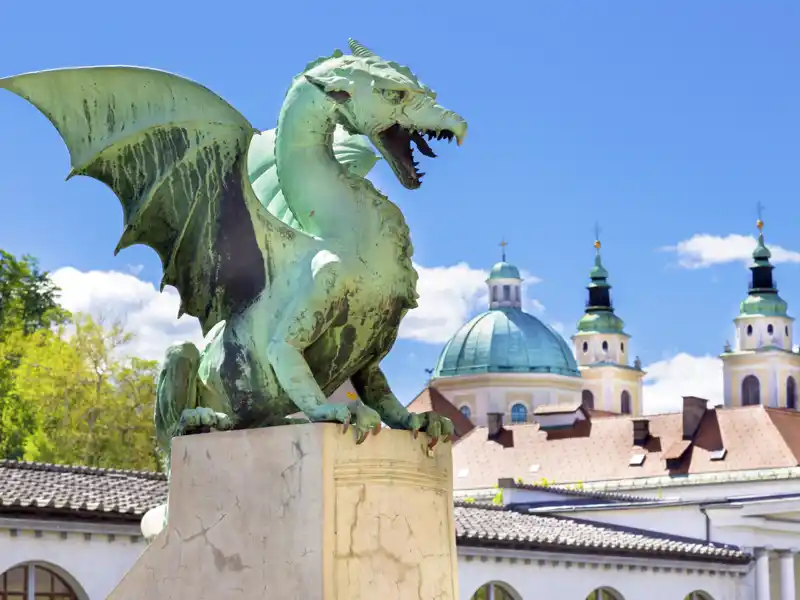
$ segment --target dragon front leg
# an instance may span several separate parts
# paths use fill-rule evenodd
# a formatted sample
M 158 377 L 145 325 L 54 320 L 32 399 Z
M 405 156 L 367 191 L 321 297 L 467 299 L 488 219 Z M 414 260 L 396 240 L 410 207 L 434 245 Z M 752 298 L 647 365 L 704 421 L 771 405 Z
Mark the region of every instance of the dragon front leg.
M 360 401 L 346 404 L 328 402 L 304 356 L 304 351 L 330 326 L 335 310 L 331 310 L 342 298 L 342 264 L 331 252 L 321 251 L 311 261 L 312 276 L 300 284 L 271 334 L 266 349 L 266 355 L 278 382 L 292 402 L 313 422 L 338 422 L 344 425 L 345 432 L 352 423 L 357 443 L 363 443 L 370 431 L 380 430 L 381 418 L 377 412 Z
M 410 430 L 416 435 L 422 429 L 430 438 L 429 447 L 433 448 L 440 440 L 447 443 L 455 431 L 451 420 L 432 411 L 421 413 L 411 413 L 400 402 L 393 393 L 384 374 L 376 362 L 356 373 L 351 379 L 353 386 L 366 405 L 376 410 L 383 422 L 392 428 Z

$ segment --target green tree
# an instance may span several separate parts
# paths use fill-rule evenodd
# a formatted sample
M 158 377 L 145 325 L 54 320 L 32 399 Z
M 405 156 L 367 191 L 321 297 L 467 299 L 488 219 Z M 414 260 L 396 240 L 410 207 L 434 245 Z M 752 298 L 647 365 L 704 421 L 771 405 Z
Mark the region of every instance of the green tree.
M 57 463 L 69 463 L 100 467 L 157 470 L 161 467 L 155 444 L 152 410 L 158 363 L 125 356 L 123 350 L 133 337 L 117 324 L 107 327 L 79 314 L 70 327 L 62 325 L 52 330 L 41 330 L 19 338 L 20 358 L 13 377 L 13 386 L 0 422 L 0 450 L 7 456 L 21 453 L 23 459 Z
M 29 334 L 40 329 L 66 322 L 70 314 L 57 303 L 58 289 L 52 281 L 48 273 L 40 270 L 37 260 L 29 256 L 18 258 L 0 248 L 0 338 L 10 331 L 21 328 L 24 334 Z

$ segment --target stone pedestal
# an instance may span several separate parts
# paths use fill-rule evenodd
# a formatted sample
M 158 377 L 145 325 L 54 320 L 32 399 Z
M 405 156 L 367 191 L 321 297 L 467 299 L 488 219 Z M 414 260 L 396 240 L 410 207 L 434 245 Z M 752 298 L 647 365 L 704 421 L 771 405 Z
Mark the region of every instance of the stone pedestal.
M 452 496 L 451 444 L 439 444 L 433 452 L 427 451 L 427 437 L 421 433 L 416 440 L 409 432 L 385 430 L 356 447 L 351 431 L 344 435 L 334 424 L 310 424 L 191 436 L 174 441 L 168 525 L 153 541 L 110 596 L 110 600 L 376 600 L 458 600 Z

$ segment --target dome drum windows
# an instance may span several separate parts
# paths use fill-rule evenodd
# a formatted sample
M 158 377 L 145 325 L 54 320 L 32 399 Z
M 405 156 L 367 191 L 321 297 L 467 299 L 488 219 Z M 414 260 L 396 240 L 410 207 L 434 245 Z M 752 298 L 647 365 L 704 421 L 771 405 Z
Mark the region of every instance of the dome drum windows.
M 605 339 L 602 343 L 602 348 L 603 352 L 608 352 L 609 346 L 607 341 Z
M 520 424 L 528 422 L 528 409 L 524 404 L 520 403 L 515 403 L 511 408 L 511 424 Z
M 584 354 L 588 353 L 588 342 L 584 341 L 582 344 L 582 350 Z
M 772 324 L 771 323 L 767 325 L 767 331 L 768 335 L 773 335 L 774 331 L 774 328 Z
M 594 397 L 593 393 L 589 390 L 584 389 L 581 395 L 581 399 L 582 405 L 585 409 L 592 410 L 594 409 Z

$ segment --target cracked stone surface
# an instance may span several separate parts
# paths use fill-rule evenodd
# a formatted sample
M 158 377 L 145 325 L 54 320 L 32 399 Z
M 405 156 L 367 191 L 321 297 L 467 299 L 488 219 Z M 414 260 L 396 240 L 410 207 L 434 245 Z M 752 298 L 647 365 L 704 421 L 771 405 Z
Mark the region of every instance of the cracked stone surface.
M 168 527 L 154 540 L 111 596 L 111 600 L 165 599 L 232 600 L 263 598 L 341 600 L 454 600 L 458 597 L 452 495 L 452 465 L 449 444 L 439 444 L 433 453 L 426 452 L 427 439 L 422 434 L 417 440 L 404 431 L 387 431 L 359 446 L 333 424 L 309 424 L 193 436 L 175 441 Z

